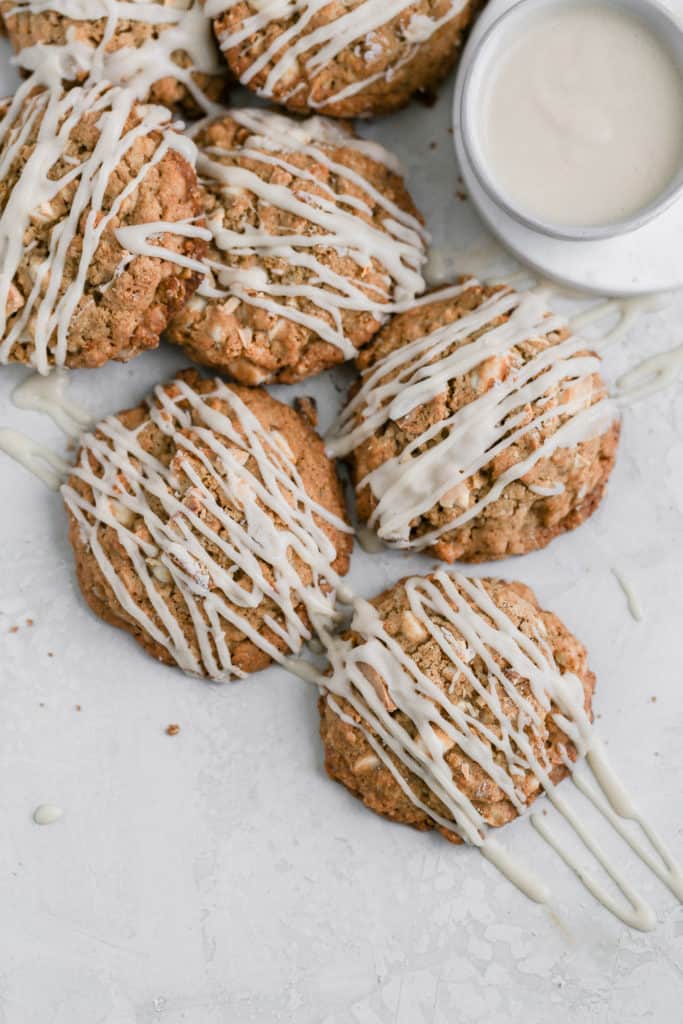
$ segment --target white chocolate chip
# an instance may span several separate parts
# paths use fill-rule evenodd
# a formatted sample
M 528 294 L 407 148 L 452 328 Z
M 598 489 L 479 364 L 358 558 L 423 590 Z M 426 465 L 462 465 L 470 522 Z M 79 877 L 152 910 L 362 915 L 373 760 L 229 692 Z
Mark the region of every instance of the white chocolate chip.
M 373 754 L 367 754 L 357 759 L 353 766 L 352 771 L 356 774 L 361 774 L 372 770 L 379 766 L 380 762 L 378 757 Z
M 49 221 L 54 216 L 54 212 L 51 204 L 49 201 L 45 201 L 33 210 L 31 214 L 31 219 L 41 223 Z
M 240 448 L 230 447 L 227 451 L 231 459 L 238 463 L 241 467 L 245 465 L 249 458 L 249 453 Z
M 110 499 L 110 508 L 113 516 L 122 526 L 129 527 L 132 523 L 135 517 L 135 513 L 131 509 L 115 499 Z
M 474 387 L 480 392 L 486 392 L 496 383 L 503 380 L 507 375 L 510 363 L 510 358 L 508 354 L 491 356 L 478 366 L 477 370 L 473 377 L 476 377 L 476 384 L 474 378 L 472 381 Z
M 402 636 L 410 643 L 419 643 L 427 639 L 428 631 L 411 610 L 406 610 L 402 613 L 400 623 Z
M 156 558 L 146 559 L 153 576 L 158 582 L 166 584 L 172 582 L 172 575 L 168 567 Z
M 462 481 L 448 489 L 439 500 L 439 504 L 444 508 L 450 508 L 457 507 L 465 511 L 469 507 L 471 495 L 469 487 L 466 481 Z
M 275 340 L 282 332 L 286 325 L 286 321 L 281 318 L 270 328 L 268 332 L 268 336 L 270 340 Z
M 390 713 L 398 708 L 391 698 L 386 684 L 373 667 L 364 663 L 359 666 L 361 671 L 370 684 L 371 684 L 377 695 L 387 709 Z

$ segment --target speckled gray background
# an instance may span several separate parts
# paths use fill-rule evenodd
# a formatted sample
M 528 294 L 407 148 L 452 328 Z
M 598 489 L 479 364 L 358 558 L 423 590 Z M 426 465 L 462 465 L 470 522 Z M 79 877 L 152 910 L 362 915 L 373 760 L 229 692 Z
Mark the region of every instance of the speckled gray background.
M 133 642 L 90 615 L 76 590 L 60 499 L 3 456 L 0 466 L 0 695 L 2 840 L 0 844 L 0 1024 L 534 1024 L 679 1024 L 683 986 L 683 911 L 605 829 L 601 834 L 658 909 L 658 928 L 647 936 L 629 931 L 602 911 L 523 820 L 501 835 L 517 856 L 532 860 L 557 893 L 557 914 L 529 903 L 475 853 L 377 819 L 322 773 L 314 691 L 277 668 L 234 686 L 203 684 L 149 661 Z M 683 628 L 683 402 L 680 385 L 626 411 L 618 465 L 605 504 L 589 523 L 543 552 L 497 565 L 495 572 L 525 579 L 588 646 L 598 679 L 598 727 L 637 800 L 683 856 L 683 710 L 680 643 Z M 436 108 L 417 107 L 365 130 L 398 151 L 437 245 L 436 270 L 471 269 L 487 251 L 476 215 L 461 199 L 448 131 L 450 83 Z M 137 402 L 149 387 L 185 362 L 177 352 L 168 348 L 125 365 L 74 374 L 73 394 L 97 416 Z M 646 355 L 682 343 L 683 297 L 675 297 L 662 310 L 642 318 L 605 362 L 610 381 Z M 356 550 L 350 582 L 365 596 L 430 560 L 393 553 L 370 556 Z M 13 409 L 8 397 L 24 372 L 5 368 L 0 375 L 0 424 L 22 429 L 64 451 L 60 433 L 42 416 Z M 277 393 L 315 393 L 328 423 L 343 386 L 344 373 Z M 611 568 L 616 567 L 632 582 L 646 614 L 641 624 L 631 618 Z M 48 800 L 66 810 L 60 823 L 39 829 L 30 819 L 34 806 Z M 568 782 L 564 790 L 577 807 L 582 799 Z M 182 725 L 175 738 L 163 733 L 171 721 Z

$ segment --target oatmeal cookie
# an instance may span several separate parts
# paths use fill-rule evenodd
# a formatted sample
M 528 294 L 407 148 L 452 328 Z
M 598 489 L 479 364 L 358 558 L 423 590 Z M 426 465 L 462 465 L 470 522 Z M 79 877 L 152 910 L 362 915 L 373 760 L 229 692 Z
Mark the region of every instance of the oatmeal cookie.
M 326 771 L 377 813 L 422 830 L 437 829 L 450 841 L 481 844 L 487 826 L 502 826 L 524 812 L 549 785 L 554 785 L 569 773 L 573 761 L 587 749 L 595 678 L 587 665 L 586 651 L 554 614 L 541 609 L 528 586 L 496 579 L 472 580 L 459 574 L 440 571 L 426 577 L 407 578 L 368 602 L 356 600 L 350 632 L 327 643 L 332 664 L 319 704 Z M 572 740 L 561 728 L 571 722 Z
M 0 362 L 26 362 L 45 374 L 51 366 L 96 367 L 111 359 L 126 360 L 156 345 L 171 316 L 184 305 L 202 278 L 206 231 L 197 222 L 204 210 L 194 168 L 194 144 L 171 129 L 169 112 L 160 106 L 138 105 L 128 90 L 103 84 L 86 88 L 76 87 L 64 94 L 24 84 L 12 101 L 6 101 L 0 123 L 0 269 Z
M 64 83 L 106 81 L 119 85 L 128 84 L 134 87 L 139 99 L 181 109 L 192 116 L 210 108 L 211 101 L 218 101 L 226 90 L 227 77 L 215 43 L 210 23 L 204 14 L 200 0 L 154 0 L 139 4 L 110 0 L 105 3 L 80 4 L 67 0 L 2 0 L 0 6 L 19 69 L 28 73 L 39 70 L 48 62 L 57 67 Z
M 217 39 L 236 78 L 259 95 L 276 101 L 296 113 L 313 112 L 341 118 L 366 117 L 393 111 L 405 105 L 416 92 L 428 94 L 447 74 L 459 54 L 465 33 L 482 2 L 476 0 L 406 0 L 398 5 L 387 5 L 379 0 L 351 0 L 343 4 L 329 3 L 265 4 L 258 0 L 206 0 L 206 13 L 213 18 Z
M 90 608 L 105 621 L 130 633 L 153 656 L 191 674 L 221 680 L 244 676 L 298 650 L 311 633 L 311 619 L 333 615 L 335 587 L 339 576 L 347 571 L 352 541 L 338 479 L 317 434 L 295 411 L 260 390 L 203 379 L 194 371 L 186 371 L 166 386 L 158 386 L 145 404 L 108 418 L 84 438 L 71 477 L 63 489 L 80 587 Z
M 303 122 L 256 109 L 237 110 L 201 129 L 197 136 L 199 176 L 205 191 L 208 223 L 213 236 L 205 262 L 212 275 L 170 327 L 169 339 L 183 346 L 194 359 L 247 384 L 298 381 L 353 356 L 376 333 L 396 301 L 408 301 L 425 288 L 420 269 L 425 257 L 425 236 L 419 216 L 390 155 L 379 146 L 356 138 L 336 124 L 316 117 Z
M 517 292 L 506 286 L 487 287 L 469 278 L 452 287 L 440 290 L 393 319 L 357 358 L 362 378 L 334 431 L 327 450 L 350 459 L 357 496 L 358 514 L 385 542 L 398 547 L 424 549 L 445 560 L 483 561 L 536 550 L 558 535 L 581 524 L 598 506 L 614 463 L 619 431 L 617 412 L 600 375 L 600 361 L 583 340 L 571 333 L 564 319 L 547 313 L 542 294 Z

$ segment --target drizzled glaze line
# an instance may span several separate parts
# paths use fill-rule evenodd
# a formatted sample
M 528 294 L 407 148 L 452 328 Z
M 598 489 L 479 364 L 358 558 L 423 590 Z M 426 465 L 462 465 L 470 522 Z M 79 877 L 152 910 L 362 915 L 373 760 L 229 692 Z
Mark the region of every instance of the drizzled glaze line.
M 172 395 L 159 386 L 149 404 L 149 420 L 176 443 L 179 455 L 167 467 L 142 448 L 138 436 L 144 425 L 131 431 L 113 416 L 98 425 L 99 436 L 90 433 L 83 439 L 80 460 L 72 473 L 92 489 L 91 501 L 67 484 L 62 490 L 65 501 L 123 612 L 168 652 L 184 671 L 222 681 L 245 674 L 234 664 L 223 634 L 223 624 L 232 624 L 275 661 L 285 658 L 272 642 L 255 630 L 240 609 L 256 608 L 265 598 L 275 603 L 281 621 L 266 615 L 265 622 L 289 652 L 297 652 L 312 633 L 297 608 L 301 604 L 309 616 L 328 623 L 334 616 L 334 590 L 339 580 L 332 566 L 338 552 L 321 523 L 347 532 L 349 528 L 307 493 L 298 470 L 289 455 L 232 389 L 216 379 L 213 391 L 202 395 L 178 378 Z M 151 615 L 133 598 L 102 546 L 99 531 L 102 526 L 112 527 L 152 610 Z M 181 628 L 166 599 L 165 585 L 171 583 L 186 607 L 191 624 L 189 637 Z M 178 489 L 177 470 L 189 477 L 193 496 L 209 513 L 204 520 L 191 509 Z M 191 462 L 199 462 L 212 487 L 232 509 L 242 510 L 238 518 L 227 514 Z M 311 569 L 312 580 L 304 584 L 292 563 L 290 551 Z M 130 528 L 136 517 L 141 517 L 152 539 L 146 542 Z M 250 589 L 235 579 L 235 570 L 243 570 Z M 163 517 L 152 510 L 150 496 L 162 505 Z M 227 404 L 228 415 L 211 406 L 217 401 Z M 218 552 L 229 563 L 226 569 L 212 552 Z M 248 460 L 254 460 L 257 472 L 250 470 Z
M 134 92 L 102 83 L 88 88 L 75 87 L 62 95 L 48 71 L 41 80 L 49 87 L 35 93 L 36 77 L 21 85 L 0 124 L 0 173 L 5 174 L 19 154 L 36 121 L 40 121 L 37 138 L 0 217 L 0 363 L 10 360 L 15 346 L 32 341 L 31 364 L 44 375 L 53 361 L 59 367 L 66 361 L 70 325 L 84 299 L 87 273 L 106 228 L 120 215 L 125 202 L 141 184 L 148 171 L 173 149 L 193 162 L 194 144 L 171 129 L 169 112 L 160 106 L 136 107 L 141 120 L 126 128 L 136 104 Z M 76 185 L 67 215 L 50 230 L 47 256 L 35 269 L 33 288 L 11 317 L 16 290 L 13 280 L 25 252 L 24 236 L 33 218 L 38 219 L 65 187 Z M 156 223 L 122 226 L 116 235 L 124 250 L 119 266 L 124 267 L 134 255 L 151 254 L 203 273 L 202 264 L 153 241 L 165 233 L 183 237 L 208 237 L 208 231 L 192 223 Z M 161 136 L 155 151 L 105 211 L 103 207 L 106 187 L 112 173 L 139 139 L 152 134 Z M 97 115 L 99 138 L 91 153 L 75 164 L 66 153 L 72 131 L 85 114 Z M 68 283 L 64 276 L 71 245 L 79 231 L 82 238 L 77 271 Z M 61 159 L 68 168 L 55 179 L 48 176 Z
M 46 446 L 15 430 L 8 428 L 0 428 L 0 450 L 9 456 L 38 478 L 49 488 L 56 491 L 60 488 L 69 468 L 68 463 Z
M 420 268 L 425 259 L 426 233 L 418 220 L 391 201 L 357 171 L 334 159 L 330 152 L 333 145 L 353 149 L 395 170 L 394 159 L 380 146 L 348 135 L 332 123 L 316 117 L 300 123 L 280 115 L 255 109 L 230 110 L 229 116 L 250 133 L 238 151 L 211 147 L 199 151 L 196 166 L 202 180 L 227 192 L 242 190 L 252 193 L 258 201 L 297 216 L 312 226 L 314 232 L 285 235 L 268 231 L 267 222 L 236 231 L 223 227 L 221 216 L 209 223 L 215 246 L 228 255 L 278 258 L 305 275 L 305 281 L 291 285 L 270 277 L 260 266 L 246 267 L 206 259 L 219 289 L 206 280 L 198 293 L 207 298 L 235 297 L 245 303 L 306 326 L 351 359 L 357 352 L 345 335 L 341 314 L 346 310 L 370 311 L 382 323 L 388 314 L 400 308 L 425 288 Z M 377 288 L 370 291 L 321 261 L 315 250 L 320 248 L 331 248 L 351 258 L 361 268 L 373 262 L 381 266 L 386 285 L 381 294 Z M 270 183 L 254 171 L 222 161 L 249 158 L 269 169 L 277 166 L 295 181 L 309 180 L 326 195 L 303 194 L 288 185 Z M 305 154 L 342 181 L 341 191 L 323 184 L 318 177 L 288 161 L 291 153 Z M 292 295 L 310 301 L 320 314 L 305 312 L 286 302 Z M 366 222 L 360 214 L 370 213 L 369 201 L 383 212 L 380 226 Z M 362 190 L 367 200 L 344 189 L 343 185 Z
M 606 397 L 593 401 L 592 376 L 600 372 L 599 358 L 585 354 L 587 341 L 573 335 L 542 350 L 456 412 L 425 430 L 398 454 L 367 474 L 356 487 L 369 486 L 377 502 L 369 523 L 385 541 L 398 547 L 427 547 L 445 533 L 464 525 L 499 497 L 507 485 L 527 475 L 540 460 L 550 457 L 558 448 L 571 447 L 606 432 L 617 417 L 616 406 Z M 455 377 L 478 371 L 488 361 L 503 361 L 508 350 L 526 340 L 547 335 L 567 327 L 564 318 L 546 315 L 545 297 L 534 292 L 519 293 L 504 289 L 488 298 L 472 312 L 388 354 L 368 370 L 358 392 L 343 411 L 328 441 L 328 451 L 335 456 L 345 456 L 369 439 L 382 425 L 401 418 L 438 395 Z M 499 453 L 561 414 L 565 421 L 529 456 L 509 467 L 480 499 L 470 503 L 470 480 Z M 450 503 L 463 510 L 455 518 L 419 537 L 411 538 L 411 523 L 451 493 L 456 498 Z M 424 297 L 432 303 L 455 297 L 478 283 L 473 279 Z M 542 400 L 549 391 L 560 388 L 560 405 L 548 405 Z M 506 323 L 490 325 L 499 316 L 508 316 Z M 532 418 L 527 422 L 524 409 L 532 409 Z
M 256 91 L 260 95 L 271 99 L 277 91 L 280 102 L 286 103 L 301 87 L 298 75 L 296 86 L 288 91 L 280 88 L 297 64 L 302 65 L 306 74 L 312 75 L 334 62 L 344 49 L 361 40 L 371 40 L 372 33 L 410 9 L 415 0 L 357 0 L 338 17 L 317 27 L 311 27 L 317 16 L 328 4 L 329 0 L 249 0 L 250 13 L 235 31 L 223 33 L 219 38 L 221 49 L 227 51 L 240 46 L 253 34 L 268 33 L 270 25 L 286 19 L 295 19 L 292 25 L 274 39 L 252 62 L 240 78 L 241 83 L 248 86 L 268 65 L 272 65 L 262 85 Z M 445 24 L 458 16 L 464 8 L 466 0 L 452 0 L 447 13 L 438 19 L 421 16 L 418 11 L 407 27 L 406 38 L 412 44 L 400 64 L 410 61 L 420 46 Z M 372 73 L 325 99 L 323 105 L 332 104 L 363 90 L 380 76 Z M 205 9 L 207 16 L 218 19 L 238 5 L 243 0 L 206 0 Z M 310 95 L 306 103 L 314 109 L 317 105 Z M 409 36 L 414 23 L 413 38 Z
M 670 350 L 651 356 L 621 376 L 617 382 L 616 401 L 620 404 L 629 404 L 657 393 L 674 383 L 683 374 L 683 344 Z
M 194 74 L 218 75 L 223 73 L 209 19 L 205 16 L 200 0 L 187 0 L 167 5 L 162 2 L 129 2 L 125 0 L 95 0 L 85 3 L 75 0 L 15 0 L 15 4 L 6 16 L 55 16 L 78 22 L 104 21 L 102 40 L 98 45 L 73 37 L 73 30 L 67 30 L 67 42 L 63 44 L 38 43 L 21 49 L 14 60 L 17 65 L 30 72 L 39 71 L 47 60 L 51 63 L 58 78 L 67 81 L 86 75 L 90 84 L 101 81 L 132 87 L 138 99 L 145 99 L 154 83 L 168 77 L 182 83 L 200 109 L 208 113 L 217 109 L 194 80 Z M 138 46 L 125 46 L 111 50 L 119 27 L 131 22 L 154 26 L 154 35 Z M 173 58 L 180 51 L 189 57 L 188 67 L 182 67 Z
M 77 438 L 92 425 L 92 417 L 66 395 L 68 376 L 64 369 L 56 369 L 46 376 L 31 374 L 15 388 L 12 394 L 12 401 L 18 409 L 40 412 L 48 415 L 67 436 L 73 439 Z
M 532 869 L 516 861 L 489 833 L 476 807 L 458 787 L 445 757 L 453 742 L 483 770 L 522 814 L 527 808 L 527 799 L 516 783 L 520 775 L 531 771 L 552 803 L 625 896 L 627 906 L 622 905 L 584 869 L 537 812 L 531 819 L 537 830 L 602 905 L 623 922 L 642 931 L 655 927 L 655 913 L 600 847 L 592 832 L 552 784 L 538 713 L 511 680 L 523 678 L 538 705 L 570 740 L 579 758 L 584 755 L 599 791 L 574 772 L 575 765 L 565 749 L 565 762 L 577 786 L 648 868 L 683 902 L 683 871 L 661 839 L 638 811 L 613 771 L 585 713 L 582 684 L 574 674 L 560 670 L 539 628 L 534 639 L 521 632 L 495 603 L 480 582 L 440 570 L 429 578 L 412 577 L 403 583 L 412 615 L 452 664 L 486 703 L 496 725 L 490 729 L 449 698 L 386 631 L 375 608 L 363 599 L 354 598 L 351 628 L 360 638 L 355 643 L 321 628 L 332 674 L 317 678 L 331 709 L 345 722 L 360 731 L 409 799 L 438 825 L 479 848 L 484 856 L 524 893 L 537 902 L 547 902 L 550 893 Z M 445 807 L 448 818 L 424 803 L 396 767 L 396 761 L 420 779 Z M 484 685 L 468 666 L 476 654 L 483 658 L 490 679 Z M 388 709 L 387 704 L 402 712 L 417 729 L 414 739 Z M 627 832 L 622 819 L 634 821 L 644 833 L 649 848 Z M 386 689 L 387 701 L 382 700 L 370 675 L 362 666 L 374 670 Z M 501 693 L 513 702 L 515 721 L 502 710 Z M 359 716 L 357 721 L 341 709 L 336 698 L 344 699 Z M 434 619 L 445 619 L 461 639 Z M 494 658 L 501 657 L 506 667 L 502 670 Z M 493 759 L 491 747 L 504 761 Z
M 633 619 L 639 622 L 643 620 L 643 614 L 642 609 L 633 585 L 618 568 L 612 566 L 612 573 L 617 581 L 625 597 L 628 609 Z

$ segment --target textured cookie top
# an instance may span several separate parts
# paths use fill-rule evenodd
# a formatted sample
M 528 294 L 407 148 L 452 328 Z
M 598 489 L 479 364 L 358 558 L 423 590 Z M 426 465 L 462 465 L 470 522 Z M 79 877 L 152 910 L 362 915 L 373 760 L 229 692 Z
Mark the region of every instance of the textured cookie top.
M 464 28 L 469 24 L 477 4 L 471 0 L 397 0 L 388 4 L 382 0 L 349 0 L 343 4 L 313 0 L 275 0 L 206 0 L 206 14 L 214 18 L 217 37 L 234 74 L 244 84 L 262 96 L 273 99 L 298 112 L 318 112 L 341 117 L 366 116 L 394 109 L 406 103 L 414 92 L 428 87 L 447 70 L 454 58 Z
M 441 571 L 429 576 L 407 578 L 369 602 L 355 600 L 351 631 L 340 638 L 326 638 L 332 667 L 320 705 L 327 770 L 377 812 L 423 829 L 436 828 L 451 840 L 483 844 L 486 825 L 500 826 L 526 810 L 536 797 L 562 779 L 588 744 L 594 675 L 588 670 L 585 650 L 554 614 L 541 610 L 528 587 L 493 579 L 477 580 Z
M 33 89 L 28 81 L 5 107 L 0 127 L 0 362 L 23 361 L 45 373 L 51 365 L 96 366 L 110 359 L 126 359 L 156 344 L 171 314 L 181 307 L 201 279 L 205 231 L 195 223 L 203 208 L 193 166 L 195 145 L 171 129 L 169 112 L 162 107 L 137 105 L 130 91 L 102 84 L 86 88 L 76 87 L 64 94 L 50 89 Z
M 542 293 L 518 293 L 506 286 L 485 287 L 472 279 L 435 293 L 392 320 L 360 355 L 361 382 L 336 427 L 327 449 L 335 455 L 351 455 L 360 513 L 386 542 L 399 547 L 427 548 L 446 560 L 497 557 L 540 547 L 559 531 L 575 525 L 596 505 L 613 462 L 618 433 L 616 406 L 607 398 L 597 355 L 586 350 L 586 342 L 571 334 L 564 319 L 547 313 Z
M 357 139 L 334 123 L 316 117 L 300 123 L 277 114 L 253 109 L 231 111 L 230 115 L 201 128 L 195 139 L 199 149 L 197 168 L 205 190 L 208 222 L 213 237 L 206 261 L 212 275 L 171 328 L 170 339 L 186 346 L 192 357 L 252 385 L 268 380 L 296 381 L 350 357 L 375 334 L 388 313 L 424 289 L 420 268 L 425 258 L 425 232 L 392 157 L 379 145 Z
M 107 419 L 83 439 L 73 474 L 62 492 L 71 518 L 71 536 L 81 588 L 91 607 L 106 620 L 132 633 L 156 657 L 190 673 L 220 680 L 241 676 L 299 649 L 310 636 L 309 615 L 332 616 L 338 575 L 347 571 L 351 542 L 339 483 L 318 437 L 297 413 L 263 392 L 203 379 L 190 370 L 165 386 L 158 386 L 146 404 Z
M 127 84 L 134 88 L 138 98 L 171 106 L 180 105 L 194 110 L 210 108 L 209 98 L 219 99 L 225 77 L 209 21 L 204 14 L 199 0 L 147 0 L 141 3 L 121 0 L 22 0 L 4 0 L 0 5 L 19 67 L 33 72 L 49 61 L 64 81 L 107 81 L 119 85 Z

